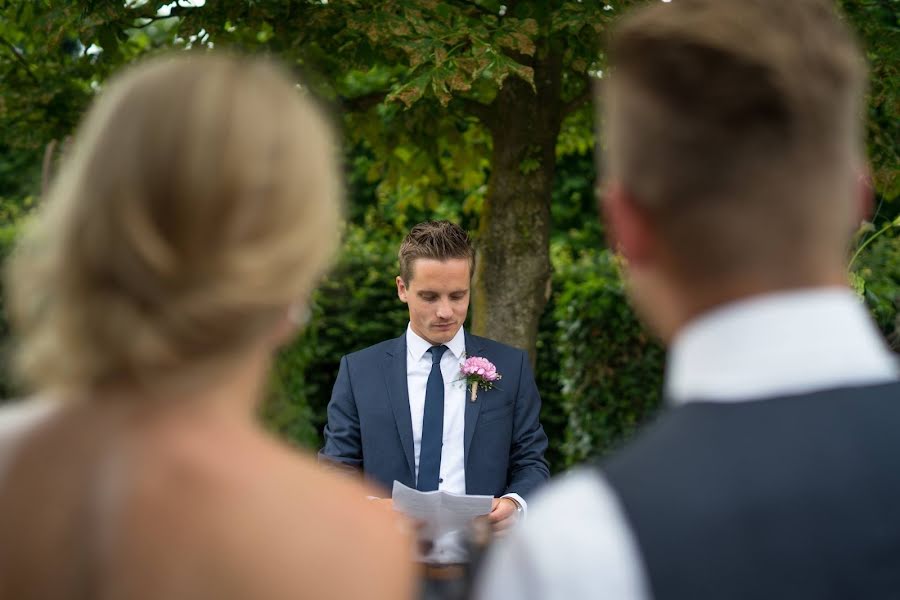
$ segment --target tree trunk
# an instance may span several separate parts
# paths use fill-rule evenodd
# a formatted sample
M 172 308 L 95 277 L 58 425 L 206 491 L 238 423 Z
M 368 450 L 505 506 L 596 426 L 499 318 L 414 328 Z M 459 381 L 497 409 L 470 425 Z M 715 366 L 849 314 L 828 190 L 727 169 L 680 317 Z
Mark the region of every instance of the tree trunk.
M 561 120 L 560 77 L 560 61 L 558 56 L 547 56 L 535 66 L 536 93 L 528 84 L 517 78 L 507 79 L 492 105 L 493 119 L 489 126 L 493 139 L 492 168 L 478 233 L 473 302 L 473 329 L 476 333 L 528 351 L 534 364 L 539 319 L 549 297 L 551 272 L 549 254 L 551 192 L 555 167 L 555 148 Z

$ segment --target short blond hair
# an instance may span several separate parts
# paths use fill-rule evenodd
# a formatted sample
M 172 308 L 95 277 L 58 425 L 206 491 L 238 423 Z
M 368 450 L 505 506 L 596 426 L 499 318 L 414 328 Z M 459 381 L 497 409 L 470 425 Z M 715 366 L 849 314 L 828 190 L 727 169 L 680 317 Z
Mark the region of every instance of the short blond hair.
M 339 235 L 342 195 L 337 141 L 320 107 L 298 87 L 294 77 L 270 61 L 212 54 L 180 54 L 157 58 L 123 73 L 106 86 L 84 120 L 41 209 L 10 260 L 9 278 L 11 322 L 20 339 L 16 362 L 24 381 L 37 390 L 80 391 L 120 382 L 151 385 L 219 368 L 270 333 L 291 306 L 305 302 L 334 252 Z
M 685 276 L 729 276 L 741 271 L 791 276 L 823 257 L 841 259 L 851 231 L 854 186 L 862 165 L 861 107 L 866 69 L 853 37 L 826 0 L 674 0 L 670 3 L 653 2 L 624 19 L 612 36 L 609 51 L 611 69 L 606 126 L 610 134 L 607 167 L 656 222 L 661 235 L 677 253 L 675 260 Z

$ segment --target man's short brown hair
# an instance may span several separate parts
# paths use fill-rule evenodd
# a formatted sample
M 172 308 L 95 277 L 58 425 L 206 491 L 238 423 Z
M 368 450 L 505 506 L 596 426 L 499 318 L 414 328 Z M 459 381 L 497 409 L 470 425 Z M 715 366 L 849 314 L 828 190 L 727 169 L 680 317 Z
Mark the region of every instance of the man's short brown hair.
M 422 258 L 443 261 L 451 259 L 468 259 L 470 264 L 470 276 L 474 272 L 475 254 L 471 241 L 465 230 L 450 221 L 443 220 L 422 222 L 413 227 L 402 243 L 398 254 L 401 278 L 408 284 L 413 276 L 413 264 L 416 259 Z
M 608 169 L 657 225 L 661 237 L 673 251 L 675 264 L 687 277 L 727 276 L 749 271 L 796 273 L 824 254 L 830 258 L 844 252 L 849 233 L 854 185 L 861 169 L 861 105 L 866 71 L 852 36 L 826 0 L 674 0 L 669 3 L 654 2 L 626 18 L 611 38 L 607 130 L 609 134 Z

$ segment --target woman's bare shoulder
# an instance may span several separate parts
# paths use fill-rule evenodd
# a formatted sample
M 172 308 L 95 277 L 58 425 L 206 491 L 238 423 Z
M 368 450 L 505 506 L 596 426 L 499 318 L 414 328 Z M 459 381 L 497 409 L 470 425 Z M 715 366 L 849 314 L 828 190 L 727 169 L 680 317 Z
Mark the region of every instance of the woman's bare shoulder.
M 20 443 L 26 438 L 28 434 L 58 411 L 60 405 L 58 401 L 45 398 L 29 398 L 18 400 L 9 400 L 0 405 L 0 475 L 5 469 L 5 465 L 12 460 L 12 454 Z
M 59 408 L 60 404 L 57 400 L 41 397 L 33 397 L 31 398 L 4 400 L 0 406 L 0 439 L 16 435 L 29 429 L 54 413 Z

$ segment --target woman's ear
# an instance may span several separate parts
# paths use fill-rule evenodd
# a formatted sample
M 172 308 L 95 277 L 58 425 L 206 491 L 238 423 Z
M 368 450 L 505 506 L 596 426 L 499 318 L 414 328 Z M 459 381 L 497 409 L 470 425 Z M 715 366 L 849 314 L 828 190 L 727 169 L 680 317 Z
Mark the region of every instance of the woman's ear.
M 296 336 L 298 332 L 302 330 L 309 321 L 310 317 L 310 312 L 306 303 L 300 302 L 296 302 L 287 307 L 284 315 L 278 322 L 275 327 L 271 337 L 271 342 L 274 347 L 279 348 L 291 342 Z

